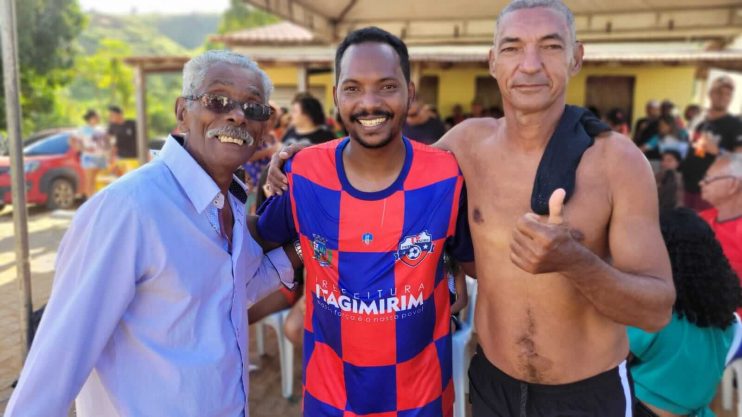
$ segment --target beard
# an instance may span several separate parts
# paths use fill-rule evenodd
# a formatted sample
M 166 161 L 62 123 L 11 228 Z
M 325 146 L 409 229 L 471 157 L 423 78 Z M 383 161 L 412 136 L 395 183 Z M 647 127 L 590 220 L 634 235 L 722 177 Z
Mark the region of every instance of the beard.
M 363 147 L 367 149 L 378 149 L 382 148 L 386 146 L 394 140 L 398 133 L 393 132 L 383 140 L 377 144 L 373 144 L 369 143 L 358 137 L 352 134 L 349 135 L 351 139 Z

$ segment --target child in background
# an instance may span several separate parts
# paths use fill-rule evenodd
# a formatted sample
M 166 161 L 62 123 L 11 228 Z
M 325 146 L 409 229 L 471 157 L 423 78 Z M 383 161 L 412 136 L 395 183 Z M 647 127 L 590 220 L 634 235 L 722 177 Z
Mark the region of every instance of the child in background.
M 678 130 L 674 116 L 662 116 L 658 122 L 658 133 L 651 138 L 647 143 L 641 147 L 649 159 L 653 159 L 648 155 L 660 153 L 670 150 L 673 150 L 678 152 L 683 159 L 688 151 L 689 145 L 687 139 L 679 138 L 677 134 Z
M 679 152 L 675 150 L 666 150 L 661 154 L 660 167 L 660 171 L 655 174 L 658 191 L 660 210 L 671 209 L 683 205 L 684 191 L 682 177 L 679 168 L 682 158 Z

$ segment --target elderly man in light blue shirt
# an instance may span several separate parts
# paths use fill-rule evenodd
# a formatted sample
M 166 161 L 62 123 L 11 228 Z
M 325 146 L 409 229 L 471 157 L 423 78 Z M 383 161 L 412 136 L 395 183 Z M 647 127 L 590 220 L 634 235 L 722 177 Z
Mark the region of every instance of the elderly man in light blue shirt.
M 189 61 L 184 68 L 183 95 L 176 100 L 177 127 L 184 137 L 169 137 L 158 158 L 103 190 L 80 208 L 60 247 L 51 297 L 7 412 L 6 417 L 64 416 L 78 393 L 77 410 L 79 417 L 140 416 L 248 416 L 248 337 L 246 308 L 282 284 L 293 286 L 293 266 L 300 262 L 292 244 L 265 254 L 248 232 L 245 209 L 246 188 L 232 173 L 251 156 L 263 136 L 270 110 L 267 104 L 272 85 L 264 72 L 247 57 L 223 51 L 209 51 Z

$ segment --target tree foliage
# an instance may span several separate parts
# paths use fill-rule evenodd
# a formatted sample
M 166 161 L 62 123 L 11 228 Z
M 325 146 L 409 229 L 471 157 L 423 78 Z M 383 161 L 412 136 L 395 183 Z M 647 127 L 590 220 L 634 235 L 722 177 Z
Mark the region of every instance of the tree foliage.
M 121 39 L 103 38 L 98 40 L 97 50 L 93 54 L 79 56 L 75 64 L 76 71 L 71 83 L 64 91 L 64 100 L 67 104 L 64 108 L 64 116 L 67 120 L 78 121 L 87 108 L 92 108 L 101 111 L 111 104 L 116 104 L 125 109 L 134 110 L 133 69 L 124 63 L 123 59 L 132 54 L 131 47 Z
M 81 125 L 81 115 L 89 108 L 95 109 L 105 116 L 107 106 L 113 104 L 122 107 L 127 118 L 135 118 L 135 98 L 133 69 L 124 63 L 125 57 L 150 55 L 169 56 L 192 56 L 213 45 L 203 42 L 208 35 L 217 32 L 222 33 L 279 22 L 275 16 L 247 6 L 240 0 L 232 0 L 230 9 L 220 16 L 199 14 L 181 15 L 105 15 L 98 13 L 83 14 L 80 10 L 77 0 L 15 0 L 18 28 L 18 45 L 24 134 L 28 135 L 38 130 L 54 127 Z M 148 133 L 150 138 L 163 137 L 176 125 L 172 107 L 175 99 L 180 93 L 181 73 L 165 74 L 148 74 L 147 79 L 147 103 Z M 5 129 L 4 97 L 0 96 L 0 131 Z
M 28 133 L 38 125 L 51 124 L 60 122 L 56 109 L 58 105 L 57 94 L 62 86 L 70 81 L 70 70 L 73 66 L 77 52 L 75 40 L 85 24 L 85 19 L 76 0 L 15 0 L 22 114 L 24 131 Z M 6 130 L 4 94 L 0 98 L 0 129 Z

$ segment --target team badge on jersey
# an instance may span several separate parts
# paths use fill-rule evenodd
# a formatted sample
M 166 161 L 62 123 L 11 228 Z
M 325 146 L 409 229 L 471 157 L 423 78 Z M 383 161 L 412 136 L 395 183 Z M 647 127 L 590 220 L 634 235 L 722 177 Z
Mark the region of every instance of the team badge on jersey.
M 322 237 L 315 234 L 313 237 L 312 246 L 313 244 L 313 259 L 317 260 L 320 265 L 324 267 L 332 265 L 332 258 L 333 254 L 332 250 L 327 248 L 326 239 Z
M 421 263 L 429 253 L 433 251 L 434 245 L 431 234 L 427 231 L 424 231 L 416 235 L 407 236 L 399 243 L 397 252 L 395 255 L 395 260 L 399 261 L 400 260 L 409 266 L 414 267 Z
M 363 243 L 367 245 L 367 246 L 370 245 L 370 244 L 373 239 L 373 235 L 370 233 L 366 233 L 362 235 L 362 239 Z

